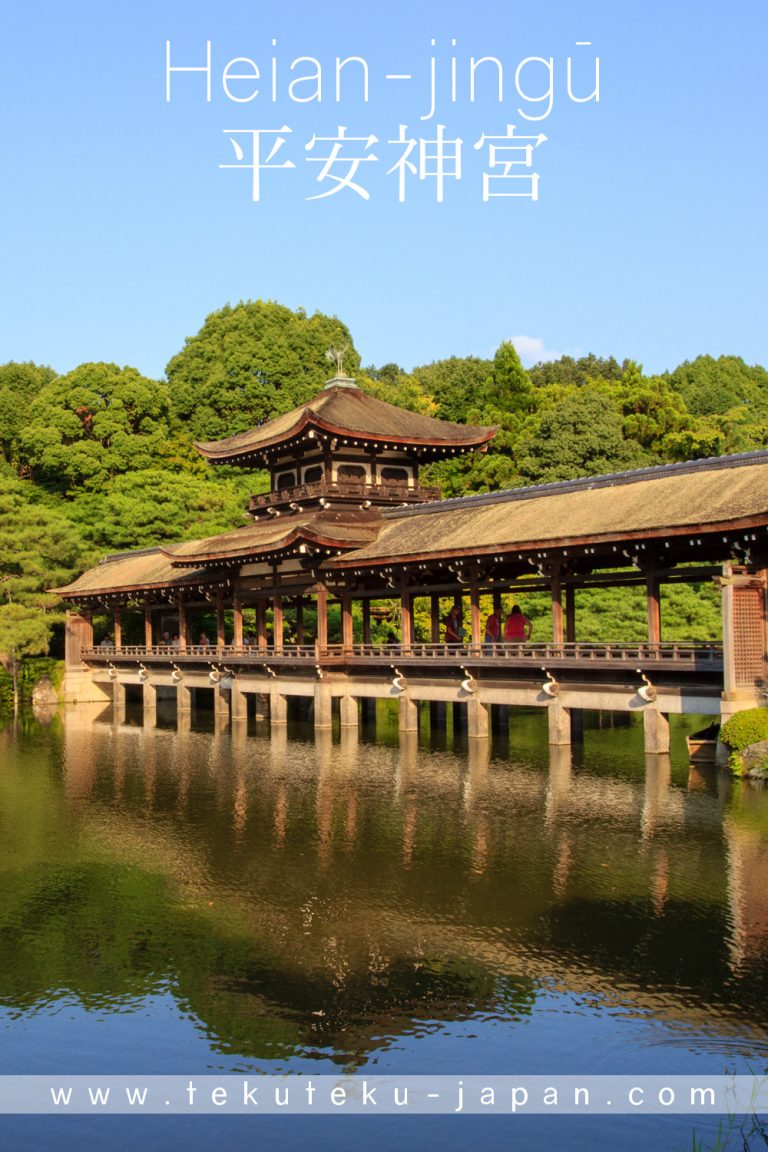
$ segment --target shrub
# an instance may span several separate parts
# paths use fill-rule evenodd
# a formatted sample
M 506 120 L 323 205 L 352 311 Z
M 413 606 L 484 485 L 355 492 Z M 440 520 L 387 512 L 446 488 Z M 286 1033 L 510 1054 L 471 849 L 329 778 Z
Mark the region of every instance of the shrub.
M 753 708 L 736 714 L 721 727 L 720 734 L 721 741 L 734 751 L 742 751 L 749 746 L 764 740 L 768 740 L 768 708 Z

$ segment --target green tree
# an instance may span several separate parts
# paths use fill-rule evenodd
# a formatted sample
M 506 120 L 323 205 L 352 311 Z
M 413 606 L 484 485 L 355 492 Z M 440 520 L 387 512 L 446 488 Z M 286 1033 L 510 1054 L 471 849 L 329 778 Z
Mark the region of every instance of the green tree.
M 422 393 L 431 396 L 437 407 L 436 415 L 440 418 L 466 424 L 468 411 L 477 405 L 479 395 L 484 395 L 492 367 L 492 361 L 475 357 L 452 357 L 412 369 L 411 378 Z
M 537 429 L 522 437 L 518 446 L 520 454 L 517 464 L 522 475 L 528 482 L 541 483 L 625 470 L 648 462 L 648 458 L 637 445 L 624 440 L 621 415 L 610 397 L 595 390 L 583 389 L 572 394 L 556 407 L 543 413 Z
M 628 360 L 620 363 L 613 357 L 603 358 L 590 354 L 577 359 L 566 355 L 557 360 L 540 362 L 528 371 L 535 388 L 547 388 L 557 385 L 571 387 L 582 387 L 597 380 L 612 382 L 620 381 L 629 364 Z
M 15 602 L 0 603 L 0 665 L 10 677 L 12 683 L 14 716 L 18 714 L 20 701 L 19 688 L 23 657 L 30 655 L 38 655 L 47 652 L 50 636 L 50 623 L 39 610 Z
M 249 301 L 222 308 L 208 316 L 200 332 L 186 340 L 184 348 L 168 363 L 167 374 L 176 418 L 183 423 L 195 441 L 222 438 L 264 422 L 309 400 L 333 374 L 325 353 L 331 347 L 346 346 L 345 372 L 353 377 L 361 365 L 349 331 L 340 320 L 318 313 L 309 316 L 302 310 L 294 311 L 271 301 Z
M 754 412 L 762 418 L 768 418 L 768 370 L 759 366 L 749 366 L 740 357 L 722 356 L 717 359 L 707 355 L 697 357 L 693 362 L 686 361 L 672 372 L 669 377 L 670 385 L 682 395 L 689 411 L 698 417 L 724 413 L 743 404 L 748 404 Z
M 56 375 L 53 369 L 28 362 L 22 363 L 10 362 L 0 366 L 0 452 L 6 461 L 15 465 L 18 461 L 20 437 L 29 422 L 31 404 L 35 397 L 44 386 L 54 380 Z
M 218 476 L 202 476 L 173 473 L 157 469 L 146 469 L 117 477 L 102 490 L 84 493 L 71 505 L 71 517 L 81 524 L 84 537 L 103 550 L 113 551 L 150 546 L 170 541 L 203 537 L 230 530 L 243 522 L 245 504 L 253 487 L 251 475 L 222 479 Z
M 136 369 L 104 363 L 88 363 L 44 386 L 31 406 L 29 426 L 22 435 L 22 453 L 35 478 L 58 487 L 73 489 L 98 487 L 122 472 L 149 467 L 165 454 L 169 430 L 169 402 L 166 385 L 142 376 Z
M 0 662 L 13 680 L 14 708 L 18 709 L 18 686 L 21 661 L 24 656 L 38 654 L 47 650 L 52 628 L 61 618 L 56 597 L 46 590 L 67 581 L 90 559 L 74 526 L 58 512 L 29 500 L 31 484 L 14 479 L 0 478 Z

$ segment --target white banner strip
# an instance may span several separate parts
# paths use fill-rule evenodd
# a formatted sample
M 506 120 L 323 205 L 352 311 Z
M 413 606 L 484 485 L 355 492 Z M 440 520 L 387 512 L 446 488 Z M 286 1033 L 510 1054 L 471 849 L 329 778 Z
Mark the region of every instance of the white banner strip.
M 0 1076 L 0 1114 L 294 1115 L 582 1115 L 586 1114 L 645 1115 L 673 1114 L 742 1116 L 768 1114 L 768 1077 L 744 1076 L 386 1076 L 300 1075 L 274 1076 L 257 1074 L 249 1076 Z

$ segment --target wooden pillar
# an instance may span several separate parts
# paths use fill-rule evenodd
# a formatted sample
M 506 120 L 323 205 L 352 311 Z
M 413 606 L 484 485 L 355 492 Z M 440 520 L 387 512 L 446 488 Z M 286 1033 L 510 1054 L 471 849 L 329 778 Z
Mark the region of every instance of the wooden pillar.
M 151 650 L 153 646 L 152 613 L 151 606 L 147 603 L 144 607 L 144 620 L 145 646 L 147 650 Z
M 180 651 L 185 651 L 187 646 L 187 635 L 188 631 L 187 616 L 183 596 L 180 592 L 177 600 L 178 610 L 179 634 L 179 647 Z
M 340 603 L 341 607 L 342 643 L 344 649 L 351 649 L 353 642 L 352 598 L 350 590 L 344 590 L 341 595 Z
M 323 650 L 327 648 L 328 640 L 328 617 L 327 613 L 328 605 L 328 594 L 327 587 L 322 583 L 317 583 L 316 588 L 317 620 L 317 642 L 320 649 Z
M 216 626 L 217 646 L 222 647 L 226 644 L 224 606 L 223 599 L 223 592 L 220 587 L 216 593 Z
M 568 584 L 565 590 L 565 638 L 567 643 L 576 643 L 575 595 L 575 586 Z
M 502 595 L 500 591 L 494 591 L 492 595 L 493 607 L 495 611 L 502 612 Z
M 276 595 L 273 599 L 273 643 L 275 651 L 279 652 L 283 650 L 284 640 L 284 622 L 283 601 L 282 596 Z
M 433 593 L 430 598 L 431 643 L 436 644 L 441 642 L 440 600 L 439 595 Z
M 413 599 L 410 591 L 404 584 L 401 594 L 401 642 L 404 647 L 408 647 L 412 644 L 413 638 Z
M 371 602 L 369 598 L 362 601 L 362 618 L 363 642 L 366 646 L 371 644 Z
M 560 564 L 555 564 L 550 579 L 552 611 L 553 640 L 555 644 L 562 644 L 564 639 L 564 621 L 562 597 L 562 581 Z
M 654 573 L 646 573 L 646 593 L 648 628 L 648 639 L 650 644 L 658 644 L 661 639 L 660 596 L 660 586 L 658 576 Z
M 296 615 L 296 641 L 298 645 L 304 645 L 304 602 L 303 597 L 297 597 L 295 601 Z
M 116 650 L 120 649 L 122 645 L 122 613 L 121 608 L 119 605 L 114 608 L 113 615 L 114 641 L 114 645 Z
M 483 639 L 481 618 L 479 589 L 476 582 L 473 581 L 470 586 L 470 611 L 471 643 L 477 646 L 481 645 Z
M 243 613 L 242 604 L 239 595 L 235 594 L 233 598 L 233 626 L 234 632 L 233 639 L 233 643 L 236 648 L 241 648 L 243 645 Z
M 93 647 L 93 630 L 91 611 L 87 610 L 80 613 L 66 612 L 65 637 L 65 660 L 67 668 L 78 668 L 81 663 L 81 654 L 83 649 Z
M 266 620 L 267 606 L 267 601 L 263 599 L 259 599 L 256 604 L 256 615 L 257 643 L 259 650 L 265 650 L 267 647 L 267 624 Z

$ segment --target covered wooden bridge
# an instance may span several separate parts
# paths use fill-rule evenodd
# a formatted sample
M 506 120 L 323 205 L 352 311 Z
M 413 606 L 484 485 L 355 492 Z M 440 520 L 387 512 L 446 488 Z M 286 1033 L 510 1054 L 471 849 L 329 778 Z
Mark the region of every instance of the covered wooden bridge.
M 74 606 L 68 618 L 66 691 L 68 700 L 122 698 L 127 688 L 139 686 L 149 716 L 159 693 L 174 690 L 180 712 L 190 709 L 193 691 L 212 691 L 219 716 L 242 720 L 251 694 L 274 725 L 285 722 L 290 697 L 311 697 L 316 727 L 330 726 L 333 700 L 339 699 L 342 725 L 357 725 L 360 700 L 397 698 L 403 731 L 417 727 L 419 702 L 465 704 L 469 735 L 487 737 L 492 706 L 546 707 L 552 743 L 568 743 L 573 709 L 642 711 L 648 751 L 667 749 L 669 713 L 727 714 L 762 702 L 766 678 L 766 578 L 768 570 L 768 451 L 448 500 L 419 485 L 418 464 L 455 453 L 484 448 L 495 429 L 454 425 L 397 409 L 362 393 L 353 382 L 338 376 L 308 405 L 257 429 L 199 449 L 210 461 L 270 468 L 272 491 L 250 502 L 251 524 L 208 539 L 110 557 L 59 592 Z M 579 634 L 578 595 L 584 589 L 640 585 L 646 593 L 648 638 L 642 643 L 595 644 Z M 722 641 L 673 643 L 663 640 L 662 585 L 715 581 L 722 596 Z M 489 609 L 530 591 L 546 592 L 551 600 L 552 640 L 523 644 L 485 644 L 483 619 Z M 447 599 L 461 606 L 465 628 L 461 643 L 446 644 L 442 618 Z M 414 602 L 428 603 L 429 635 L 416 635 Z M 107 612 L 111 635 L 96 645 L 92 618 Z M 374 643 L 372 621 L 389 619 L 388 642 Z M 334 603 L 338 634 L 329 639 L 329 608 Z M 131 613 L 133 636 L 123 627 Z

